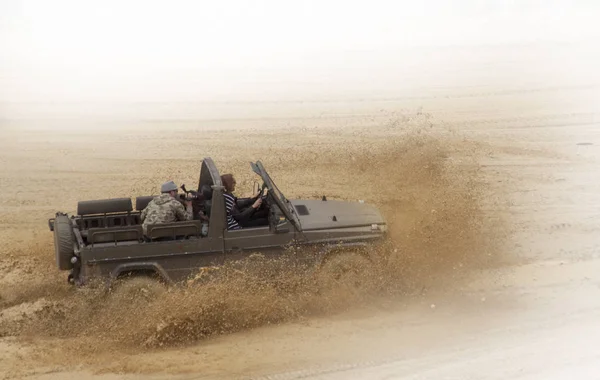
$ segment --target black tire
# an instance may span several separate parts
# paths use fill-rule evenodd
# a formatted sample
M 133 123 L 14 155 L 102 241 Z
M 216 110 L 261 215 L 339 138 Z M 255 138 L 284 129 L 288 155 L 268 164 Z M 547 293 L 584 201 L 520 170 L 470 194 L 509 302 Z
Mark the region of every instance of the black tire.
M 56 263 L 60 270 L 69 270 L 73 268 L 73 264 L 71 263 L 71 259 L 74 255 L 74 239 L 71 221 L 66 215 L 59 215 L 55 217 L 54 226 L 54 239 Z

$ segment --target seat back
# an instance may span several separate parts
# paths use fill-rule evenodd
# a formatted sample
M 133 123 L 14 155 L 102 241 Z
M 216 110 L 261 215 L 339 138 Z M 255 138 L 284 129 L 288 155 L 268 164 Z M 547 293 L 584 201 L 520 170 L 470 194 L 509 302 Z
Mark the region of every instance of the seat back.
M 143 211 L 147 206 L 155 197 L 156 196 L 139 196 L 136 198 L 135 209 L 138 211 Z
M 103 227 L 112 227 L 125 226 L 131 224 L 130 214 L 133 210 L 132 203 L 130 198 L 112 198 L 114 199 L 82 201 L 78 202 L 77 213 L 80 218 L 78 222 L 80 229 L 85 230 Z
M 133 225 L 135 226 L 130 226 L 106 228 L 92 228 L 88 230 L 87 237 L 88 244 L 95 245 L 93 244 L 102 243 L 113 242 L 115 243 L 123 241 L 136 241 L 143 242 L 143 230 L 141 225 Z
M 210 215 L 212 204 L 212 193 L 213 191 L 211 187 L 207 185 L 203 185 L 201 189 L 200 190 L 201 193 L 204 198 L 203 207 L 204 205 L 204 212 L 208 218 Z
M 139 215 L 127 214 L 109 214 L 107 215 L 103 215 L 85 216 L 79 219 L 77 223 L 81 230 L 88 230 L 94 228 L 108 228 L 125 226 L 139 224 Z
M 78 202 L 77 213 L 79 216 L 102 214 L 130 212 L 133 210 L 132 203 L 130 198 L 112 198 L 114 199 L 82 201 Z
M 190 221 L 183 221 L 171 223 L 148 225 L 147 228 L 147 237 L 153 240 L 153 239 L 170 237 L 175 238 L 185 238 L 193 236 L 200 237 L 202 229 L 202 223 L 198 220 L 194 220 Z

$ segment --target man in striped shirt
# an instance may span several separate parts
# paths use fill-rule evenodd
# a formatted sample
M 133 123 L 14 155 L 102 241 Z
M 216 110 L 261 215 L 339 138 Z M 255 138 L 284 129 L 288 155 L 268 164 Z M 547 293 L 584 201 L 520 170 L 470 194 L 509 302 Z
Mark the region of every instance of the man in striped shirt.
M 221 176 L 221 180 L 225 189 L 224 196 L 227 215 L 227 230 L 234 230 L 246 227 L 252 227 L 268 225 L 268 215 L 266 209 L 260 209 L 262 202 L 262 198 L 250 198 L 245 200 L 239 201 L 233 194 L 236 185 L 236 181 L 232 174 L 225 174 Z

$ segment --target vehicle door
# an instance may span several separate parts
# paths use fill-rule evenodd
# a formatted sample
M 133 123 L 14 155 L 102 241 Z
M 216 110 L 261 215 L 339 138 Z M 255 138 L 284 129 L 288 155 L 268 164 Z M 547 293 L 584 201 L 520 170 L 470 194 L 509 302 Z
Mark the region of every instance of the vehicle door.
M 271 208 L 270 217 L 270 225 L 268 226 L 245 228 L 237 230 L 226 230 L 224 234 L 225 246 L 225 253 L 226 261 L 240 259 L 248 256 L 254 253 L 260 253 L 266 256 L 281 255 L 286 249 L 291 248 L 292 244 L 298 239 L 299 230 L 289 210 L 285 209 L 286 205 L 282 202 L 283 196 L 276 187 L 264 168 L 260 162 L 256 164 L 251 164 L 252 170 L 262 178 L 268 191 L 269 203 Z
M 237 230 L 224 230 L 225 256 L 226 261 L 242 259 L 254 253 L 259 253 L 269 257 L 280 255 L 288 248 L 292 245 L 295 240 L 295 228 L 286 220 L 281 220 L 280 222 L 267 226 L 244 228 Z M 271 207 L 278 207 L 274 205 Z

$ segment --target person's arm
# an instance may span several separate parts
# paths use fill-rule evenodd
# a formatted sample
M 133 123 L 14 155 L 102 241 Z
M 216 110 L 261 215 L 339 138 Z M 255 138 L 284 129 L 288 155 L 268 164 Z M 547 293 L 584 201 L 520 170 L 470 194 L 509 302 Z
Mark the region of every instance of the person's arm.
M 246 198 L 248 199 L 238 200 L 237 203 L 238 208 L 243 209 L 245 209 L 251 206 L 256 200 L 256 198 Z
M 177 219 L 183 221 L 193 220 L 193 211 L 192 207 L 191 202 L 187 203 L 185 210 L 183 206 L 179 201 L 175 200 L 174 200 L 176 215 Z
M 260 197 L 262 193 L 260 190 L 258 193 L 253 196 L 252 197 L 241 200 L 242 201 L 238 200 L 237 203 L 239 208 L 242 209 L 249 207 L 255 203 Z
M 224 196 L 226 206 L 227 214 L 232 216 L 238 223 L 243 222 L 249 220 L 251 215 L 254 213 L 255 209 L 251 207 L 246 208 L 244 211 L 240 211 L 236 203 L 235 197 L 233 195 L 225 193 Z

